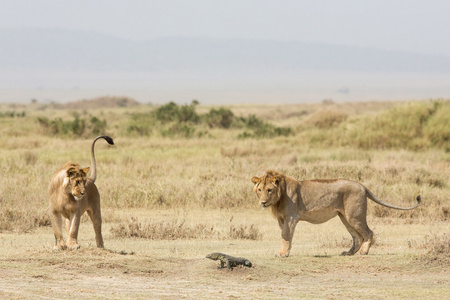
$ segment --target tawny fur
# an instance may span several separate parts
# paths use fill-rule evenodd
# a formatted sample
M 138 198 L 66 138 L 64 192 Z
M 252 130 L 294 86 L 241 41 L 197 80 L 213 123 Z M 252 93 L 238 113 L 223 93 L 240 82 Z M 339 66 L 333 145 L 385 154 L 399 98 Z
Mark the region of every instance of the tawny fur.
M 274 171 L 268 170 L 261 178 L 255 177 L 251 179 L 254 184 L 253 190 L 263 207 L 270 207 L 271 213 L 278 221 L 282 238 L 282 247 L 276 256 L 283 257 L 288 257 L 290 252 L 295 228 L 299 221 L 307 221 L 314 224 L 323 223 L 338 215 L 353 238 L 353 244 L 350 250 L 342 253 L 341 255 L 353 255 L 360 250 L 360 254 L 368 254 L 373 238 L 373 233 L 369 228 L 366 221 L 367 203 L 367 197 L 379 204 L 393 209 L 408 210 L 416 208 L 420 203 L 420 196 L 416 197 L 418 203 L 413 207 L 405 208 L 388 204 L 378 199 L 364 186 L 357 182 L 343 179 L 299 181 L 293 178 Z
M 81 168 L 79 164 L 68 162 L 60 169 L 54 173 L 48 188 L 49 207 L 49 213 L 55 237 L 55 245 L 54 249 L 78 249 L 80 246 L 77 240 L 81 216 L 87 212 L 93 224 L 97 248 L 104 248 L 101 230 L 102 223 L 99 192 L 95 184 L 96 174 L 96 164 L 94 152 L 94 146 L 96 141 L 101 138 L 105 139 L 109 144 L 114 145 L 113 140 L 107 136 L 100 136 L 93 140 L 91 151 L 91 178 L 86 178 L 90 168 Z M 64 242 L 62 231 L 62 222 L 63 218 L 65 219 L 67 234 L 67 243 Z

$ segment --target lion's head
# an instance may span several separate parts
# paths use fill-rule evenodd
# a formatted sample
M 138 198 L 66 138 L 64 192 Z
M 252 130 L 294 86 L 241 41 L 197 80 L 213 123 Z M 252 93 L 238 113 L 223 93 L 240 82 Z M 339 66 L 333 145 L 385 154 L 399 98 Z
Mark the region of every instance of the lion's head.
M 89 167 L 85 168 L 80 168 L 79 164 L 75 164 L 71 163 L 68 167 L 66 171 L 66 175 L 64 179 L 63 185 L 66 189 L 68 193 L 72 194 L 76 200 L 80 200 L 84 196 L 86 192 L 85 186 L 87 178 L 87 174 L 89 171 Z
M 278 203 L 278 202 L 282 196 L 283 187 L 284 183 L 284 179 L 283 175 L 277 172 L 271 170 L 267 170 L 263 177 L 253 177 L 251 180 L 255 185 L 253 190 L 260 202 L 263 207 L 269 207 L 273 205 Z

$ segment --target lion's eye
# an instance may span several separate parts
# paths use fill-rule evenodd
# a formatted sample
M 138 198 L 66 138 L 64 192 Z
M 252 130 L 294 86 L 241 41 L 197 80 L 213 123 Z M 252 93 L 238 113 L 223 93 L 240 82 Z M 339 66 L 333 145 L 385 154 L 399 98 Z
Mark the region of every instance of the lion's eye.
M 258 189 L 259 192 L 261 192 L 261 189 Z
M 272 192 L 272 189 L 268 189 L 267 192 L 270 193 Z

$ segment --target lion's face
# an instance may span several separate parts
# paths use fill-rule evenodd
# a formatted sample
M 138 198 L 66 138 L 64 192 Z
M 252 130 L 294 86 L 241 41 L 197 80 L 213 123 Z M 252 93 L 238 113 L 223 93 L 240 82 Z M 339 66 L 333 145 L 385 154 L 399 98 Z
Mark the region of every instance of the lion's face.
M 86 185 L 87 175 L 89 168 L 86 168 L 82 169 L 77 166 L 73 166 L 68 169 L 66 173 L 65 184 L 68 189 L 70 186 L 70 192 L 74 197 L 76 201 L 80 200 L 85 194 L 86 192 L 85 183 Z
M 281 196 L 280 191 L 280 179 L 276 176 L 264 176 L 260 178 L 256 177 L 252 177 L 252 181 L 255 185 L 253 190 L 260 202 L 261 206 L 265 207 L 269 207 L 274 204 L 275 204 L 279 201 Z

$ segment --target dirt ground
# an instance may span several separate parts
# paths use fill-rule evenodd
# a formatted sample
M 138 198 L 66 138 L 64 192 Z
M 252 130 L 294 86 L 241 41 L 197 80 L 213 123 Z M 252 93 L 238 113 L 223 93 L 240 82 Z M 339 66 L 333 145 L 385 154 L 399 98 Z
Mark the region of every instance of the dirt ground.
M 269 215 L 257 215 L 252 222 L 260 226 L 263 236 L 262 240 L 223 240 L 219 239 L 156 241 L 141 239 L 114 239 L 109 232 L 110 224 L 104 224 L 105 249 L 96 249 L 91 226 L 87 221 L 82 224 L 79 236 L 80 249 L 75 251 L 52 251 L 53 236 L 51 227 L 41 228 L 30 233 L 0 233 L 0 299 L 164 299 L 387 299 L 447 299 L 450 294 L 450 276 L 448 260 L 434 261 L 424 258 L 425 250 L 410 245 L 420 245 L 429 232 L 449 232 L 449 225 L 445 223 L 436 223 L 432 225 L 414 224 L 390 224 L 373 220 L 369 222 L 377 235 L 377 241 L 367 256 L 340 257 L 338 253 L 350 247 L 350 237 L 337 218 L 321 226 L 300 222 L 295 236 L 293 249 L 289 258 L 275 258 L 274 254 L 280 246 L 279 231 L 275 221 Z M 253 262 L 253 268 L 238 267 L 231 271 L 217 268 L 218 262 L 204 259 L 205 254 L 218 251 L 232 255 L 245 257 Z

